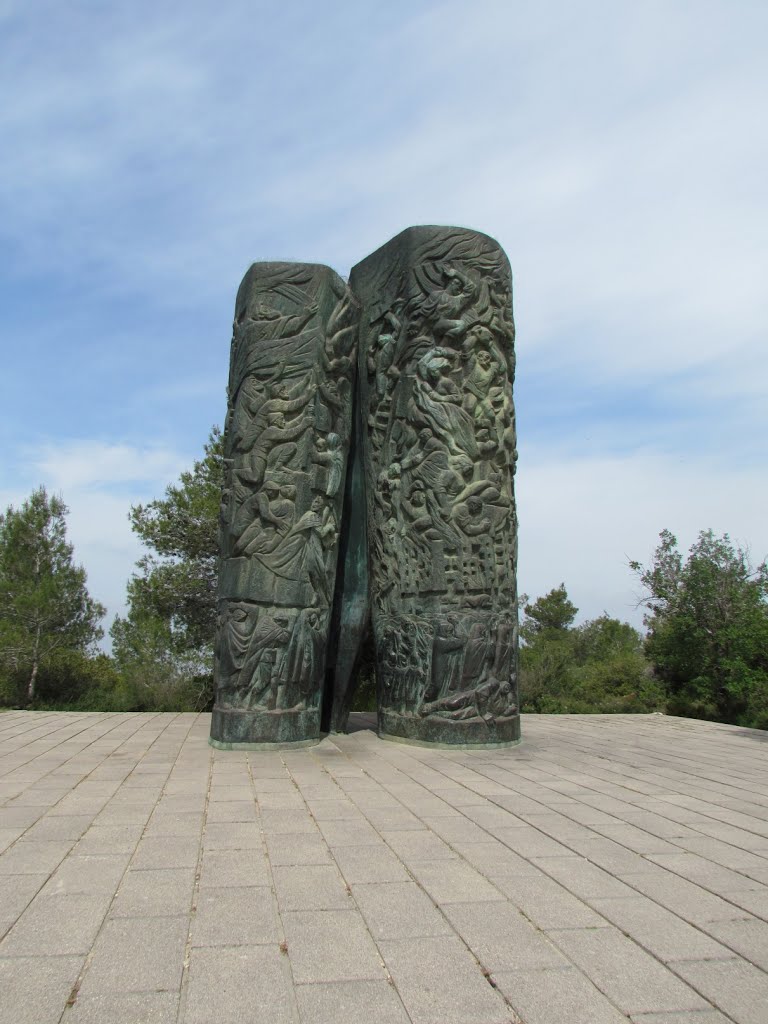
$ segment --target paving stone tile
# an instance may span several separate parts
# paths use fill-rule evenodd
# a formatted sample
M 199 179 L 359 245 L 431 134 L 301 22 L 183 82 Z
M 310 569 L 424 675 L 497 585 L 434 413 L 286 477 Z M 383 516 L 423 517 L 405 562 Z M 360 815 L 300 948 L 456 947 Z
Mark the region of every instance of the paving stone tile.
M 0 810 L 0 819 L 3 827 L 13 827 L 20 826 L 26 828 L 32 825 L 43 817 L 44 809 L 36 807 L 21 806 L 14 804 L 12 805 L 7 805 Z
M 437 904 L 455 902 L 504 900 L 503 894 L 479 872 L 461 860 L 444 860 L 433 862 L 416 862 L 410 865 L 411 872 Z
M 572 849 L 592 863 L 613 875 L 622 875 L 628 873 L 651 873 L 655 872 L 657 865 L 647 860 L 643 856 L 625 848 L 609 839 L 593 835 L 589 839 L 574 838 L 569 841 Z
M 745 917 L 745 912 L 737 906 L 725 900 L 694 883 L 668 872 L 663 871 L 656 874 L 625 875 L 623 881 L 634 889 L 649 897 L 690 923 L 700 925 L 709 921 L 730 920 Z M 746 891 L 740 891 L 733 894 L 729 893 L 727 898 L 742 899 L 750 894 Z
M 346 980 L 386 979 L 376 947 L 359 912 L 353 908 L 345 910 L 289 912 L 282 915 L 291 969 L 297 985 L 310 983 Z
M 76 855 L 87 855 L 133 853 L 143 832 L 143 826 L 139 824 L 118 826 L 91 826 L 82 837 L 73 851 Z
M 78 840 L 86 831 L 94 819 L 89 815 L 63 815 L 54 817 L 48 816 L 38 821 L 26 831 L 25 840 Z
M 400 861 L 383 843 L 379 846 L 342 846 L 334 849 L 334 857 L 344 879 L 347 884 L 360 883 L 381 883 L 410 881 L 410 876 Z
M 279 812 L 292 811 L 302 815 L 306 813 L 305 803 L 300 794 L 295 788 L 287 792 L 270 792 L 258 794 L 258 808 L 261 814 L 268 811 Z M 273 820 L 278 816 L 273 814 Z
M 190 812 L 178 813 L 164 812 L 160 813 L 156 811 L 149 820 L 144 835 L 150 837 L 200 837 L 203 821 L 203 815 L 199 812 Z
M 692 985 L 724 1013 L 740 1024 L 765 1024 L 768 1001 L 768 975 L 759 969 L 738 959 L 721 961 L 682 962 L 674 965 L 675 972 Z
M 94 823 L 99 826 L 114 826 L 136 824 L 145 825 L 149 819 L 153 810 L 153 804 L 129 804 L 121 805 L 113 801 L 97 814 Z
M 113 895 L 116 891 L 130 859 L 130 854 L 98 855 L 90 855 L 80 856 L 74 853 L 63 860 L 51 876 L 43 891 L 43 895 L 88 894 L 104 894 Z
M 483 804 L 486 802 L 484 797 L 461 786 L 455 786 L 443 785 L 434 787 L 433 794 L 441 799 L 449 806 L 457 808 L 474 805 Z
M 10 875 L 0 876 L 0 939 L 16 921 L 47 880 L 47 874 L 27 874 L 23 875 Z
M 388 831 L 422 830 L 426 827 L 421 819 L 409 811 L 405 807 L 399 806 L 394 808 L 384 807 L 366 807 L 363 802 L 362 808 L 363 812 L 374 828 L 381 832 Z
M 62 841 L 30 841 L 22 838 L 0 856 L 0 875 L 30 874 L 49 873 L 54 870 L 75 844 L 73 840 Z
M 493 830 L 493 835 L 512 850 L 525 859 L 542 858 L 577 858 L 578 854 L 564 845 L 552 839 L 548 836 L 529 826 L 525 825 L 518 827 Z
M 92 959 L 84 977 L 80 990 L 82 996 L 119 992 L 178 991 L 181 981 L 185 947 L 188 931 L 187 918 L 151 918 L 115 918 L 107 920 L 94 946 Z
M 258 820 L 258 807 L 253 799 L 249 802 L 243 801 L 222 802 L 210 803 L 207 810 L 207 821 L 212 822 L 248 822 Z
M 263 808 L 261 812 L 261 825 L 265 833 L 296 833 L 315 832 L 317 826 L 315 824 L 306 808 L 299 809 Z
M 402 1024 L 411 1023 L 396 992 L 387 981 L 372 981 L 368 980 L 321 983 L 297 986 L 296 994 L 303 1024 Z
M 378 845 L 381 841 L 381 837 L 366 820 L 358 820 L 336 819 L 330 820 L 318 821 L 318 826 L 329 847 L 333 848 L 341 846 Z
M 191 946 L 248 946 L 280 942 L 281 937 L 278 928 L 274 896 L 268 887 L 226 887 L 216 889 L 208 888 L 199 893 L 196 912 L 191 929 Z
M 233 783 L 219 782 L 214 778 L 209 791 L 209 806 L 214 803 L 231 802 L 244 802 L 250 804 L 255 803 L 253 790 L 247 775 L 242 782 Z
M 20 826 L 13 828 L 0 828 L 0 854 L 7 849 L 23 835 L 26 830 Z
M 307 805 L 312 816 L 316 821 L 349 820 L 366 821 L 360 810 L 352 801 L 337 799 L 326 799 L 318 800 L 307 798 Z
M 189 983 L 180 1020 L 181 1024 L 242 1024 L 247 1020 L 263 1020 L 273 1024 L 295 1024 L 291 987 L 283 956 L 276 945 L 226 948 L 196 948 L 190 952 Z
M 568 967 L 569 963 L 556 947 L 509 902 L 495 903 L 453 903 L 445 906 L 444 913 L 457 932 L 468 945 L 483 967 L 494 973 L 498 971 Z
M 648 859 L 660 866 L 717 893 L 761 888 L 761 882 L 735 871 L 723 867 L 695 854 L 682 853 L 678 854 L 649 854 Z
M 139 843 L 130 866 L 135 870 L 148 869 L 197 867 L 199 848 L 199 838 L 195 836 L 144 836 Z
M 267 850 L 270 862 L 274 866 L 294 865 L 329 864 L 333 863 L 328 847 L 321 833 L 316 830 L 311 833 L 273 833 L 266 837 Z
M 634 894 L 631 888 L 611 875 L 610 873 L 582 858 L 583 857 L 549 857 L 535 858 L 534 862 L 544 873 L 553 878 L 579 898 L 589 901 L 593 898 L 622 897 L 632 897 Z
M 473 867 L 488 878 L 508 876 L 518 876 L 522 874 L 541 875 L 539 868 L 512 851 L 502 843 L 488 836 L 488 842 L 476 843 L 457 842 L 453 844 L 453 851 Z
M 194 889 L 195 873 L 193 868 L 180 868 L 176 869 L 161 869 L 129 870 L 123 877 L 120 888 L 110 910 L 110 917 L 160 917 L 190 914 Z
M 685 1011 L 678 1013 L 642 1014 L 630 1016 L 631 1024 L 731 1024 L 731 1019 L 715 1010 L 705 1011 Z
M 627 1018 L 578 970 L 571 968 L 562 969 L 522 970 L 493 973 L 493 980 L 525 1024 L 616 1024 L 626 1024 Z
M 339 801 L 344 795 L 336 784 L 331 781 L 325 781 L 317 784 L 309 785 L 303 785 L 300 792 L 307 803 L 324 803 L 328 801 Z
M 217 887 L 263 885 L 271 885 L 271 874 L 263 850 L 259 849 L 231 850 L 203 849 L 200 888 Z
M 668 969 L 613 927 L 594 929 L 553 930 L 547 933 L 559 947 L 617 1007 L 627 1014 L 633 1013 L 707 1009 L 708 1005 L 693 989 L 683 983 Z
M 279 905 L 281 912 L 301 910 L 341 910 L 348 909 L 350 905 L 349 895 L 338 869 L 335 865 L 277 866 L 273 868 L 273 877 Z
M 438 860 L 457 859 L 457 854 L 446 842 L 429 830 L 423 830 L 387 831 L 384 835 L 386 842 L 395 852 L 400 859 L 407 864 L 414 861 L 428 861 L 433 862 Z
M 0 959 L 0 1024 L 58 1024 L 79 974 L 84 961 L 83 957 L 59 955 Z
M 728 949 L 702 932 L 651 900 L 640 895 L 631 898 L 607 899 L 591 899 L 591 906 L 636 942 L 664 962 L 679 960 L 700 960 L 714 958 L 726 958 L 732 955 Z
M 485 842 L 492 838 L 488 831 L 463 816 L 458 817 L 426 816 L 422 819 L 427 827 L 451 846 L 454 842 Z
M 208 850 L 219 849 L 237 849 L 241 850 L 254 849 L 263 849 L 263 840 L 260 826 L 255 822 L 207 822 L 203 836 L 203 848 Z
M 593 831 L 622 845 L 639 854 L 656 853 L 677 853 L 679 848 L 671 843 L 636 826 L 628 823 L 619 823 L 617 824 L 600 824 L 592 826 Z
M 78 996 L 74 1004 L 67 1009 L 62 1019 L 62 1024 L 176 1024 L 178 1005 L 178 994 L 169 992 L 144 992 L 136 993 L 111 994 L 102 996 Z
M 18 956 L 25 957 L 87 954 L 91 947 L 107 912 L 110 901 L 109 897 L 85 895 L 47 896 L 40 894 L 32 901 L 0 944 L 0 956 Z
M 356 884 L 351 885 L 353 896 L 365 919 L 371 933 L 375 939 L 402 938 L 413 938 L 438 935 L 451 934 L 452 930 L 445 918 L 419 886 L 413 882 L 398 883 Z
M 710 922 L 704 927 L 707 932 L 730 948 L 720 956 L 732 955 L 730 951 L 735 951 L 750 962 L 768 972 L 768 925 L 765 921 L 749 918 L 749 919 L 720 922 Z M 691 957 L 687 959 L 704 959 L 704 957 Z
M 412 939 L 389 940 L 379 943 L 382 954 L 406 1009 L 414 1024 L 509 1024 L 510 1012 L 499 993 L 490 986 L 472 955 L 458 938 L 447 936 Z

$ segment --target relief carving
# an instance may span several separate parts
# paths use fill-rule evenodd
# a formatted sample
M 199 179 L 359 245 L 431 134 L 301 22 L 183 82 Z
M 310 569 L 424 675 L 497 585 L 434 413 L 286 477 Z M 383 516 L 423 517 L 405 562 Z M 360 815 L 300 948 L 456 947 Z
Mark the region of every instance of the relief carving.
M 220 745 L 304 741 L 318 737 L 330 611 L 333 598 L 341 506 L 350 436 L 357 339 L 357 303 L 339 277 L 328 268 L 317 265 L 254 263 L 243 280 L 237 296 L 230 361 L 227 417 L 225 423 L 225 477 L 220 518 L 219 624 L 215 656 L 216 701 L 211 739 Z
M 349 288 L 326 266 L 280 263 L 253 264 L 237 294 L 231 347 L 220 524 L 219 608 L 215 658 L 216 700 L 211 741 L 221 746 L 312 741 L 323 728 L 344 728 L 361 642 L 370 616 L 375 641 L 380 733 L 414 741 L 456 744 L 511 743 L 520 738 L 517 704 L 517 520 L 513 484 L 517 455 L 512 387 L 515 369 L 510 266 L 498 244 L 487 236 L 459 228 L 408 228 L 353 269 Z
M 363 423 L 370 557 L 370 589 L 380 695 L 380 728 L 383 733 L 428 742 L 466 743 L 515 741 L 519 736 L 517 697 L 516 516 L 513 485 L 516 445 L 512 384 L 514 376 L 514 328 L 511 310 L 511 277 L 506 256 L 493 240 L 474 232 L 452 228 L 409 228 L 353 269 L 350 284 L 362 303 L 359 388 Z

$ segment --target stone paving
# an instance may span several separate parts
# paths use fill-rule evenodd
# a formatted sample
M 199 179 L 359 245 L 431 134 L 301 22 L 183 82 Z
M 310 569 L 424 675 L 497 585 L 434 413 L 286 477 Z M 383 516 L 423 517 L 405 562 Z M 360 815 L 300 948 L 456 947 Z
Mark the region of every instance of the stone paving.
M 473 752 L 426 749 L 382 741 L 356 716 L 357 731 L 293 752 L 221 752 L 207 746 L 209 715 L 8 712 L 0 716 L 0 1006 L 1 1024 L 236 1024 L 511 1024 L 699 1024 L 768 1023 L 768 733 L 660 716 L 525 716 L 521 747 Z

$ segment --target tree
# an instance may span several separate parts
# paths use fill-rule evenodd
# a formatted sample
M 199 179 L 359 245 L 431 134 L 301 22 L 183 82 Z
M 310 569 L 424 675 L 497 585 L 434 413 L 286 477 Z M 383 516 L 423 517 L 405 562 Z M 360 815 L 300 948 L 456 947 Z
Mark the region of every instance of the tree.
M 179 484 L 168 486 L 164 498 L 133 507 L 130 513 L 131 526 L 144 543 L 156 553 L 144 556 L 136 566 L 140 571 L 129 583 L 129 604 L 136 612 L 144 615 L 151 614 L 170 624 L 175 645 L 184 650 L 212 649 L 216 624 L 216 597 L 218 577 L 218 520 L 224 472 L 223 445 L 220 431 L 214 426 L 204 449 L 204 458 L 195 462 L 192 470 L 182 473 Z
M 526 639 L 530 639 L 549 631 L 558 631 L 562 633 L 571 626 L 579 609 L 572 603 L 568 597 L 564 583 L 560 583 L 559 587 L 553 589 L 544 596 L 539 598 L 532 604 L 528 603 L 526 595 L 522 595 L 525 617 L 521 631 L 521 635 Z
M 164 498 L 131 508 L 130 518 L 133 529 L 152 551 L 137 562 L 138 571 L 128 583 L 128 616 L 116 618 L 111 630 L 114 656 L 126 686 L 133 692 L 136 706 L 159 709 L 179 708 L 185 704 L 202 708 L 212 701 L 212 664 L 216 622 L 216 603 L 218 576 L 218 521 L 224 474 L 223 442 L 219 429 L 214 427 L 204 448 L 203 458 L 195 462 L 191 471 L 182 472 L 178 484 L 167 486 Z
M 733 545 L 727 533 L 718 538 L 711 530 L 701 531 L 684 562 L 673 533 L 663 530 L 650 567 L 645 567 L 635 560 L 630 564 L 646 591 L 642 602 L 648 610 L 646 651 L 666 689 L 671 712 L 768 729 L 768 566 L 765 561 L 754 567 L 747 551 Z
M 0 656 L 6 669 L 23 678 L 26 702 L 30 703 L 35 697 L 37 678 L 44 660 L 63 650 L 86 652 L 103 634 L 98 622 L 105 614 L 104 607 L 91 598 L 87 590 L 85 569 L 73 563 L 73 547 L 66 539 L 66 515 L 68 510 L 61 498 L 48 495 L 44 487 L 39 487 L 18 510 L 10 506 L 0 517 Z
M 631 713 L 657 710 L 663 703 L 663 693 L 653 679 L 642 653 L 642 637 L 633 627 L 606 614 L 575 627 L 573 623 L 578 610 L 568 597 L 565 585 L 561 585 L 530 604 L 523 596 L 524 617 L 521 629 L 521 703 L 524 710 L 542 713 Z

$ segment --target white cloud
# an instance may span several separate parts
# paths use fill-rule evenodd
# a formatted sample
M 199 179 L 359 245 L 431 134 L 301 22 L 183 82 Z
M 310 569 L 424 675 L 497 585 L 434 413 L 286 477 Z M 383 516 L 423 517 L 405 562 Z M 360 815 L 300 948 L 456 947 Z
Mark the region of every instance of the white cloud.
M 95 440 L 78 440 L 46 444 L 29 455 L 29 462 L 51 490 L 81 491 L 106 485 L 167 482 L 174 478 L 187 464 L 178 453 L 159 447 L 138 447 Z
M 588 457 L 561 459 L 544 450 L 526 452 L 522 449 L 517 487 L 520 522 L 519 586 L 532 597 L 540 596 L 563 582 L 580 610 L 579 619 L 593 618 L 605 612 L 640 626 L 643 612 L 636 607 L 642 591 L 627 565 L 631 558 L 648 565 L 662 529 L 667 528 L 677 536 L 681 550 L 686 552 L 701 530 L 712 528 L 717 534 L 729 533 L 733 542 L 750 548 L 757 562 L 768 555 L 768 530 L 763 512 L 768 501 L 768 481 L 763 474 L 757 481 L 753 472 L 704 457 L 681 458 L 650 452 L 615 458 Z
M 521 417 L 521 586 L 536 595 L 565 580 L 584 614 L 630 614 L 633 592 L 625 558 L 649 556 L 662 526 L 679 532 L 685 546 L 707 525 L 766 548 L 762 521 L 768 370 L 768 201 L 765 193 L 768 6 L 745 2 L 508 4 L 508 0 L 362 3 L 332 9 L 309 2 L 284 5 L 192 0 L 176 11 L 141 0 L 98 6 L 88 2 L 17 4 L 0 2 L 4 33 L 0 88 L 15 99 L 0 110 L 0 232 L 13 255 L 1 310 L 21 310 L 9 327 L 8 374 L 16 389 L 76 367 L 100 391 L 92 423 L 85 400 L 74 433 L 101 440 L 58 440 L 25 453 L 23 466 L 6 467 L 9 501 L 43 480 L 70 503 L 72 536 L 99 598 L 117 608 L 138 549 L 125 518 L 130 504 L 156 497 L 197 456 L 148 442 L 150 429 L 182 448 L 222 417 L 224 378 L 209 381 L 199 367 L 215 343 L 225 354 L 235 288 L 250 261 L 282 257 L 328 262 L 343 271 L 410 223 L 459 223 L 487 231 L 506 247 L 515 273 L 521 395 L 551 367 L 552 390 Z M 12 456 L 31 435 L 55 437 L 68 418 L 48 388 L 31 417 L 4 428 Z M 148 365 L 129 360 L 133 335 L 159 339 Z M 192 307 L 206 325 L 190 340 L 189 319 L 175 323 Z M 637 452 L 637 423 L 645 417 L 651 451 Z M 104 393 L 132 432 L 110 426 Z M 633 392 L 631 419 L 610 398 Z M 97 374 L 97 361 L 112 358 L 121 372 Z M 36 356 L 21 372 L 13 361 L 29 351 Z M 544 435 L 551 444 L 534 449 L 526 438 Z M 557 418 L 563 405 L 573 412 L 573 423 Z
M 12 484 L 0 492 L 0 507 L 20 506 L 35 486 L 44 484 L 49 492 L 61 494 L 69 510 L 67 518 L 67 537 L 73 545 L 75 561 L 86 568 L 89 592 L 107 607 L 106 629 L 116 614 L 123 614 L 126 606 L 126 584 L 139 557 L 145 552 L 130 526 L 128 516 L 131 506 L 160 497 L 168 485 L 201 454 L 185 455 L 166 448 L 110 444 L 90 438 L 47 443 L 36 449 L 27 449 L 25 458 L 16 463 Z

